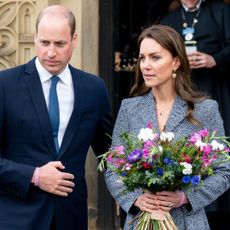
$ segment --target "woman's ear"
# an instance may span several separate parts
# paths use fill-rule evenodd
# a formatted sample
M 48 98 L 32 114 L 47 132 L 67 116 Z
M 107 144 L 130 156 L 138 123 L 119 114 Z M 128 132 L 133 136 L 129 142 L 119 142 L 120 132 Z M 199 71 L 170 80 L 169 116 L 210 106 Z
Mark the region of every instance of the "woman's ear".
M 175 57 L 174 60 L 174 70 L 176 70 L 180 67 L 181 63 L 178 57 Z

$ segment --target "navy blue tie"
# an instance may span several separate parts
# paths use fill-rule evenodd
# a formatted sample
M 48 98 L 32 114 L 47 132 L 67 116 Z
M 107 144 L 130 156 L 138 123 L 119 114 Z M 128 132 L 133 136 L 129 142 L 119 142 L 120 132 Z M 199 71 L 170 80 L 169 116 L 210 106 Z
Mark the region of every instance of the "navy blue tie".
M 52 126 L 54 142 L 57 153 L 59 152 L 58 136 L 59 124 L 60 120 L 59 109 L 59 105 L 57 93 L 56 87 L 60 77 L 54 76 L 51 79 L 51 84 L 49 94 L 49 114 Z

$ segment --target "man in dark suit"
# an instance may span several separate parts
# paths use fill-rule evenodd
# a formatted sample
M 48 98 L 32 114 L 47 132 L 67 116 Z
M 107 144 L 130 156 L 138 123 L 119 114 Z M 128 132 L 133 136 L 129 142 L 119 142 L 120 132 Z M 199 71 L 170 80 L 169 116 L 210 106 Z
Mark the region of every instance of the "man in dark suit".
M 85 160 L 90 144 L 96 154 L 101 154 L 109 148 L 112 126 L 110 105 L 106 89 L 103 80 L 93 75 L 74 68 L 68 64 L 71 58 L 73 50 L 76 46 L 77 38 L 75 31 L 75 19 L 70 10 L 61 6 L 50 6 L 43 10 L 38 17 L 36 27 L 35 43 L 37 56 L 26 64 L 0 72 L 0 230 L 48 230 L 52 229 L 63 230 L 87 230 L 87 190 L 85 178 Z M 53 79 L 58 79 L 53 89 Z

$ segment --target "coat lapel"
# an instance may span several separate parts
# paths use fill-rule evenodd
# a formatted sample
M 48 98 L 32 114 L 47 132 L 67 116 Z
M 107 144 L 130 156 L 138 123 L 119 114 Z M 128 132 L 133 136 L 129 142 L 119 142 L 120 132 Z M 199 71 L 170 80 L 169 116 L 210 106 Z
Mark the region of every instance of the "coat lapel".
M 143 101 L 139 106 L 137 113 L 139 113 L 139 121 L 141 121 L 141 123 L 142 127 L 146 127 L 149 121 L 150 122 L 151 122 L 156 131 L 159 132 L 158 123 L 156 113 L 156 105 L 154 97 L 150 91 L 149 93 L 142 97 Z M 177 96 L 170 113 L 166 124 L 166 131 L 171 131 L 173 132 L 178 125 L 185 119 L 187 112 L 187 104 L 178 96 Z
M 41 84 L 38 73 L 35 66 L 35 59 L 34 59 L 28 63 L 26 67 L 26 74 L 24 77 L 25 82 L 31 98 L 33 106 L 35 110 L 39 124 L 40 124 L 41 130 L 48 148 L 49 148 L 50 152 L 52 152 L 55 158 L 57 157 L 55 148 L 52 135 L 52 130 L 48 113 L 48 111 L 45 100 Z
M 70 144 L 77 130 L 81 112 L 82 108 L 82 105 L 84 101 L 84 93 L 85 93 L 82 87 L 81 76 L 80 72 L 77 72 L 70 66 L 73 81 L 74 93 L 74 102 L 73 111 L 67 126 L 63 139 L 58 157 L 59 158 L 63 155 L 67 148 Z
M 166 131 L 171 132 L 173 132 L 180 123 L 185 119 L 187 112 L 187 106 L 186 102 L 182 100 L 179 96 L 177 96 L 172 108 L 172 109 L 168 118 L 166 125 Z

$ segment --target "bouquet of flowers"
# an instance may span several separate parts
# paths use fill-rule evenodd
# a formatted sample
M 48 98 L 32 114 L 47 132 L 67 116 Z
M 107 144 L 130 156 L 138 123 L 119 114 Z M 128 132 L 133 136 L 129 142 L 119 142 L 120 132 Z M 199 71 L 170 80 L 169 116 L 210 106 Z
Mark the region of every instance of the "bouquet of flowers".
M 230 148 L 226 137 L 216 137 L 216 131 L 210 132 L 206 129 L 195 132 L 192 136 L 185 138 L 185 137 L 175 140 L 173 132 L 163 132 L 159 134 L 155 132 L 150 122 L 146 128 L 141 128 L 137 138 L 126 132 L 121 134 L 124 145 L 120 146 L 114 146 L 107 152 L 101 156 L 101 160 L 99 164 L 99 170 L 102 171 L 105 169 L 105 164 L 111 170 L 120 176 L 124 184 L 125 192 L 131 192 L 138 188 L 142 188 L 151 192 L 184 190 L 185 189 L 192 189 L 196 190 L 202 183 L 204 177 L 211 176 L 215 165 L 230 160 L 229 156 Z M 157 229 L 161 230 L 168 226 L 172 229 L 177 229 L 169 212 L 165 214 L 164 221 L 151 219 L 151 214 L 147 212 L 141 212 L 138 216 L 136 229 L 142 230 Z

